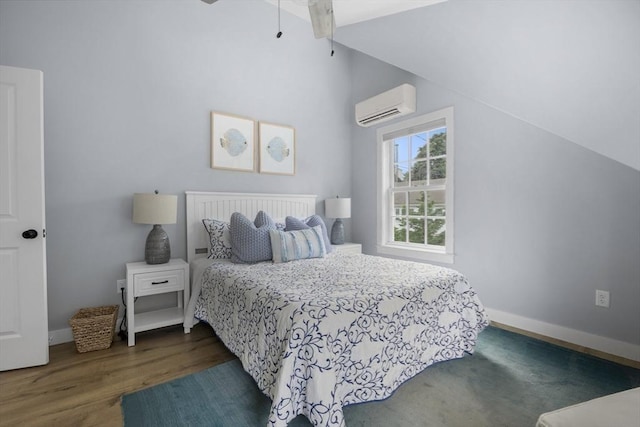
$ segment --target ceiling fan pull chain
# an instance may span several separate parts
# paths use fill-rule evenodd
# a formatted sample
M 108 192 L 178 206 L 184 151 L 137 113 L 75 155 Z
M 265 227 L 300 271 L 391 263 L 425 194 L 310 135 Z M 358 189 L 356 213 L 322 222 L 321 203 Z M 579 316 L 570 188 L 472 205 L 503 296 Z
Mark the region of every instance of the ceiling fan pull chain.
M 331 4 L 331 50 L 331 57 L 335 56 L 334 55 L 334 45 L 333 47 L 334 41 L 334 34 L 333 36 L 334 30 L 334 25 L 333 25 L 335 17 L 334 16 L 333 4 Z
M 280 6 L 280 0 L 278 0 L 278 32 L 276 36 L 278 38 L 280 38 L 282 35 L 280 19 L 280 11 L 281 13 Z

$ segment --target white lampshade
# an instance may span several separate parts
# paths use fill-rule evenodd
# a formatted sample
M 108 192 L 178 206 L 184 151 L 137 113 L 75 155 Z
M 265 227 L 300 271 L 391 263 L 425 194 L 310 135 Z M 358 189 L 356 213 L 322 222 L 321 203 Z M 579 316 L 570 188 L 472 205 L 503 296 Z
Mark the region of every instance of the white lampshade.
M 139 193 L 135 193 L 133 201 L 133 222 L 141 224 L 173 224 L 177 222 L 177 195 Z
M 351 214 L 351 198 L 338 198 L 326 199 L 325 202 L 325 216 L 328 218 L 350 218 Z

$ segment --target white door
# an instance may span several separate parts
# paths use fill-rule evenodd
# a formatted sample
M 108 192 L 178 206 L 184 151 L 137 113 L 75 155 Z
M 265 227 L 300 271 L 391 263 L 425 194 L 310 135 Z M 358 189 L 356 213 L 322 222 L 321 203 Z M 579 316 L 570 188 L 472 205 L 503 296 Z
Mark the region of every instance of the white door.
M 0 66 L 0 371 L 46 364 L 49 358 L 47 304 L 44 197 L 43 114 L 43 76 L 42 71 Z

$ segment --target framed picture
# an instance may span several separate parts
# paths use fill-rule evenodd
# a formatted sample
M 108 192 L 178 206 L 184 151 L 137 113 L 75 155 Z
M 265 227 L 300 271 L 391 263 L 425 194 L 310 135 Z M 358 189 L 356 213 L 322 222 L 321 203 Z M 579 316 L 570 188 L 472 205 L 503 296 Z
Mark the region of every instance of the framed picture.
M 259 122 L 260 157 L 260 173 L 291 175 L 295 175 L 295 131 L 293 127 L 262 122 Z
M 223 113 L 211 112 L 211 168 L 244 171 L 255 171 L 255 121 L 248 118 Z

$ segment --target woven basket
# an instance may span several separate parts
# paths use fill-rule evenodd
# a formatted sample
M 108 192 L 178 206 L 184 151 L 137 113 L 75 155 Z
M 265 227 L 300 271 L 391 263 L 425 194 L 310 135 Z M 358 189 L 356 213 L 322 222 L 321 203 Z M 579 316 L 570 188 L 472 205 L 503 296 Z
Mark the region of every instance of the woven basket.
M 78 352 L 82 353 L 90 351 L 106 349 L 111 346 L 113 340 L 119 305 L 113 305 L 111 306 L 105 306 L 81 309 L 69 320 Z

